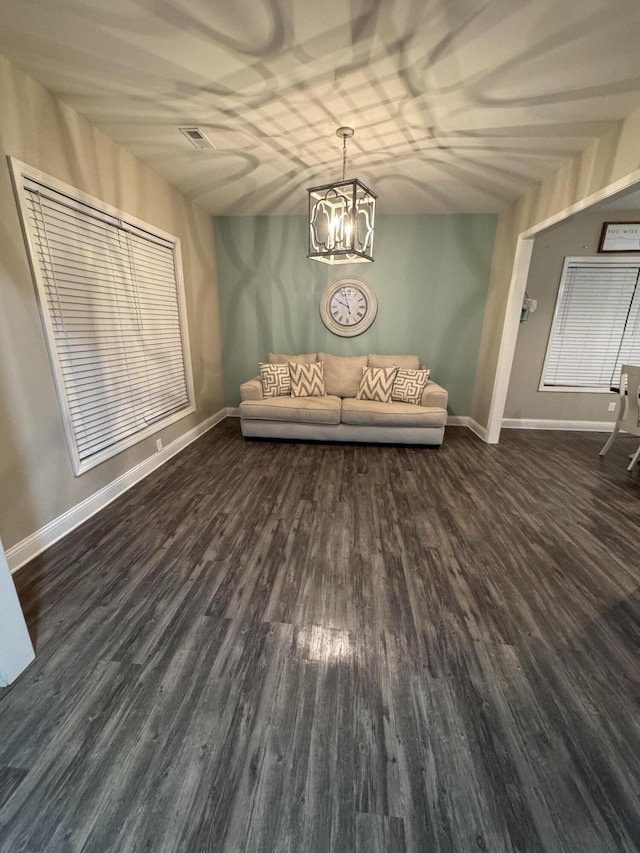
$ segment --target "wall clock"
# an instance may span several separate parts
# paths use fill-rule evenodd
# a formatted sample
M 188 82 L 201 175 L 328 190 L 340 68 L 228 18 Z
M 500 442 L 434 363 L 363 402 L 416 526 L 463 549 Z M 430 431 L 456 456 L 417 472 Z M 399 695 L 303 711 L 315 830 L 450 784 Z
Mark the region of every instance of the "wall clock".
M 326 327 L 335 334 L 345 337 L 357 336 L 369 328 L 375 319 L 377 311 L 377 299 L 372 289 L 363 281 L 353 278 L 343 278 L 327 286 L 321 299 L 320 308 L 321 317 Z

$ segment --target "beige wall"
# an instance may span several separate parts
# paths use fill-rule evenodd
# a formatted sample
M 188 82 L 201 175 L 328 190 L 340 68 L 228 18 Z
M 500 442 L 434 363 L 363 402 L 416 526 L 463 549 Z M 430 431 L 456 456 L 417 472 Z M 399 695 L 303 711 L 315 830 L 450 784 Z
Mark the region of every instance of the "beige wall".
M 221 344 L 213 226 L 211 217 L 5 59 L 0 56 L 0 152 L 15 157 L 71 185 L 179 237 L 181 242 L 197 411 L 77 478 L 73 476 L 67 449 L 7 163 L 0 160 L 0 535 L 8 549 L 154 453 L 156 436 L 168 443 L 223 407 Z
M 595 421 L 615 421 L 616 413 L 607 412 L 608 403 L 615 399 L 611 394 L 576 392 L 538 391 L 565 256 L 587 257 L 597 255 L 603 221 L 638 221 L 640 211 L 626 211 L 618 213 L 609 210 L 596 213 L 582 213 L 552 227 L 535 238 L 527 286 L 528 295 L 538 300 L 538 309 L 527 322 L 520 325 L 504 414 L 505 418 Z
M 521 306 L 514 300 L 509 301 L 511 279 L 519 234 L 610 184 L 625 177 L 640 168 L 640 110 L 636 110 L 627 119 L 606 135 L 600 138 L 542 183 L 512 204 L 500 215 L 496 237 L 488 297 L 484 316 L 483 327 L 470 416 L 482 427 L 487 427 L 493 398 L 501 396 L 500 386 L 496 384 L 500 351 L 504 329 L 517 320 Z

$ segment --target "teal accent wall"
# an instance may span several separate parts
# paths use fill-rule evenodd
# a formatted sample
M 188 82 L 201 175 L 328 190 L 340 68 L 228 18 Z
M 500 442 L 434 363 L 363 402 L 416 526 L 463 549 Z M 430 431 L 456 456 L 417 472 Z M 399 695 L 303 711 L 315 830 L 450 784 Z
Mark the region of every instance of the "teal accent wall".
M 496 214 L 455 214 L 447 215 L 392 215 L 376 217 L 375 263 L 330 266 L 307 259 L 307 220 L 301 216 L 214 217 L 221 312 L 224 375 L 227 405 L 238 406 L 240 383 L 258 374 L 258 361 L 266 361 L 269 351 L 291 353 L 324 351 L 342 355 L 375 353 L 417 354 L 432 371 L 432 378 L 448 389 L 450 413 L 461 415 L 469 414 L 497 220 Z M 320 298 L 327 284 L 345 276 L 361 278 L 373 288 L 378 300 L 378 316 L 369 330 L 354 338 L 340 338 L 326 329 L 319 315 Z

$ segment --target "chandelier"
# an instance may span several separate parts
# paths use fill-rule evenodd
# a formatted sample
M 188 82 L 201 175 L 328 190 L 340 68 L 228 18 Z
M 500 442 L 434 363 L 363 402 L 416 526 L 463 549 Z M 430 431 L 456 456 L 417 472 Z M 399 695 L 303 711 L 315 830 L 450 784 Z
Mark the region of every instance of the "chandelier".
M 376 195 L 357 179 L 346 180 L 347 148 L 347 139 L 354 136 L 354 129 L 349 127 L 339 127 L 335 134 L 343 139 L 343 164 L 341 181 L 308 189 L 309 197 L 309 258 L 332 265 L 373 261 L 373 245 Z

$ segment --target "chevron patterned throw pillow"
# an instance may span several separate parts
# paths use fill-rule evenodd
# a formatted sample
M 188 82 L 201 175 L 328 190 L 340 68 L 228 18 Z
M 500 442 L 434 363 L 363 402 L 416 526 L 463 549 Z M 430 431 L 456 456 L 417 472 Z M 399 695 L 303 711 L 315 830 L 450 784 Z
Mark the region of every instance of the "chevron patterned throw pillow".
M 325 396 L 325 390 L 323 374 L 323 361 L 310 364 L 292 363 L 288 365 L 290 373 L 291 383 L 291 392 L 293 397 Z
M 267 398 L 279 396 L 290 396 L 291 392 L 291 384 L 289 368 L 289 364 L 277 364 L 259 363 L 260 374 L 263 390 L 263 396 Z
M 399 402 L 404 402 L 419 405 L 421 404 L 422 394 L 429 378 L 431 370 L 425 369 L 420 370 L 399 368 L 393 384 L 391 400 Z
M 375 368 L 363 367 L 362 376 L 356 398 L 360 399 L 384 402 L 390 402 L 392 398 L 392 390 L 398 369 L 394 367 Z

